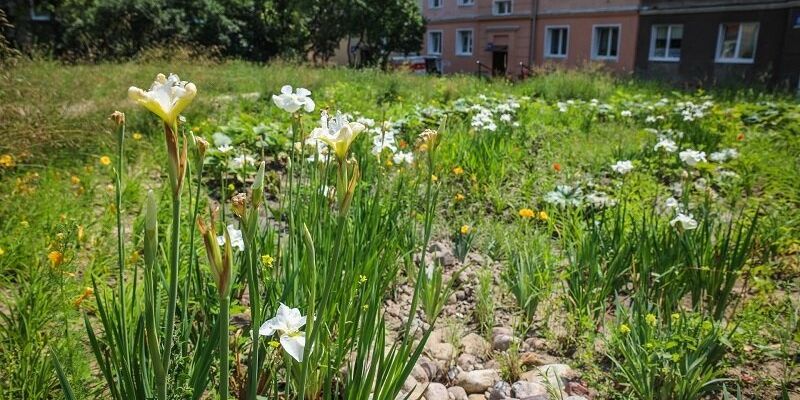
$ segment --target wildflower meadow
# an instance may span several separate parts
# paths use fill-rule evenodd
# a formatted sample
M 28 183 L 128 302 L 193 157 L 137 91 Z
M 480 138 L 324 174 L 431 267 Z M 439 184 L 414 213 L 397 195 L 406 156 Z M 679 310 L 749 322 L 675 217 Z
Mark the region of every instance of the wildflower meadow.
M 463 76 L 418 76 L 406 73 L 200 59 L 66 65 L 45 61 L 24 61 L 0 71 L 0 365 L 0 399 L 424 399 L 428 400 L 571 399 L 800 399 L 800 261 L 800 105 L 789 94 L 752 89 L 684 90 L 593 71 L 549 71 L 519 82 Z

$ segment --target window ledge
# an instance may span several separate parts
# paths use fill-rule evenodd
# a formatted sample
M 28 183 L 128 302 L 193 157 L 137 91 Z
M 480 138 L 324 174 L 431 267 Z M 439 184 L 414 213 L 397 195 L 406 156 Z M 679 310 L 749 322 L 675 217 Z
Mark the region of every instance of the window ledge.
M 616 56 L 596 56 L 596 55 L 591 57 L 592 60 L 605 61 L 618 61 L 620 57 Z
M 544 56 L 545 58 L 560 59 L 566 59 L 567 57 L 567 55 L 561 55 L 545 54 Z
M 680 62 L 680 58 L 657 57 L 650 57 L 649 56 L 648 61 L 655 62 L 664 62 L 675 63 Z
M 720 59 L 722 58 L 717 58 L 716 60 L 715 58 L 715 63 L 722 64 L 754 64 L 754 59 L 746 59 L 730 58 Z

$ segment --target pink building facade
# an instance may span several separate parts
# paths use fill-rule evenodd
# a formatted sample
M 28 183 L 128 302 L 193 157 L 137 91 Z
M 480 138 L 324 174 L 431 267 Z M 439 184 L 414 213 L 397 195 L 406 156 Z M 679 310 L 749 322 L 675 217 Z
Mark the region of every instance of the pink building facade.
M 593 62 L 605 64 L 610 70 L 625 73 L 633 71 L 637 38 L 639 0 L 421 0 L 423 13 L 427 23 L 422 54 L 439 58 L 439 70 L 444 73 L 476 73 L 480 70 L 487 74 L 513 76 L 522 73 L 521 64 L 527 66 L 560 65 L 574 67 Z M 485 67 L 478 67 L 478 61 Z

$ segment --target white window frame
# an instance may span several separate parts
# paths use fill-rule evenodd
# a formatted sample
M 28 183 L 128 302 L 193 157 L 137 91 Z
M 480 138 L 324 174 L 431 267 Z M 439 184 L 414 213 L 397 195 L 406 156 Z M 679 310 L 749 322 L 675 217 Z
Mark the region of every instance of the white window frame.
M 499 16 L 505 16 L 512 15 L 514 7 L 513 0 L 493 0 L 492 5 L 492 15 Z M 499 13 L 497 9 L 497 4 L 501 2 L 505 2 L 509 3 L 509 9 L 507 13 Z
M 427 50 L 428 54 L 433 55 L 441 55 L 443 51 L 443 47 L 444 39 L 443 30 L 429 30 L 427 33 L 428 37 Z M 432 41 L 431 37 L 433 33 L 439 33 L 439 52 L 432 51 Z
M 720 23 L 718 30 L 718 35 L 715 58 L 715 63 L 746 64 L 753 64 L 755 60 L 758 46 L 758 37 L 760 30 L 760 22 L 738 22 L 730 21 L 732 22 Z M 735 47 L 734 52 L 737 56 L 732 58 L 722 57 L 722 47 L 724 39 L 723 34 L 723 26 L 728 23 L 739 23 L 739 29 L 737 35 L 736 47 Z M 752 58 L 742 58 L 738 57 L 741 45 L 742 35 L 743 30 L 742 25 L 754 25 L 756 26 L 754 38 L 754 45 Z
M 455 36 L 455 54 L 458 56 L 472 56 L 474 52 L 475 42 L 474 29 L 468 29 L 457 29 Z M 470 32 L 471 42 L 471 48 L 469 52 L 462 52 L 461 45 L 460 37 L 462 32 Z
M 48 21 L 52 20 L 52 16 L 50 12 L 48 12 L 41 14 L 36 13 L 36 0 L 29 0 L 29 4 L 30 18 L 33 21 Z
M 441 9 L 443 6 L 444 0 L 428 0 L 428 8 L 431 9 Z M 433 2 L 438 1 L 438 6 L 435 6 Z
M 457 5 L 461 7 L 465 7 L 474 6 L 475 4 L 475 0 L 457 0 Z
M 615 61 L 619 60 L 619 58 L 621 51 L 621 47 L 622 29 L 621 24 L 597 24 L 592 26 L 592 37 L 591 48 L 590 53 L 591 59 L 596 60 Z M 618 30 L 616 49 L 617 49 L 615 56 L 602 56 L 595 53 L 599 48 L 597 41 L 597 32 L 598 28 L 617 28 Z M 609 41 L 611 37 L 609 34 Z
M 651 36 L 649 56 L 649 61 L 678 62 L 680 61 L 680 57 L 669 57 L 670 44 L 672 36 L 672 31 L 673 27 L 680 27 L 685 35 L 684 24 L 654 24 L 651 28 Z M 667 36 L 666 40 L 665 57 L 655 56 L 656 29 L 663 27 L 667 27 Z M 683 45 L 683 37 L 681 40 L 681 48 Z
M 557 58 L 562 59 L 567 58 L 569 53 L 569 49 L 570 25 L 546 25 L 545 28 L 544 58 Z M 566 46 L 564 55 L 558 54 L 554 54 L 550 53 L 551 46 L 552 36 L 551 30 L 555 30 L 558 29 L 566 29 Z

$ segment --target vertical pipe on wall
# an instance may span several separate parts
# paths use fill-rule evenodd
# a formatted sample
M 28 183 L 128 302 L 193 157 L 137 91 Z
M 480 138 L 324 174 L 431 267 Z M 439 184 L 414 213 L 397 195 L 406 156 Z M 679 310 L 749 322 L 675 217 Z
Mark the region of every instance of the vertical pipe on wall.
M 541 0 L 532 0 L 533 4 L 532 5 L 531 22 L 530 41 L 528 63 L 529 66 L 533 66 L 535 58 L 535 54 L 536 24 L 536 19 L 538 14 L 539 2 Z

